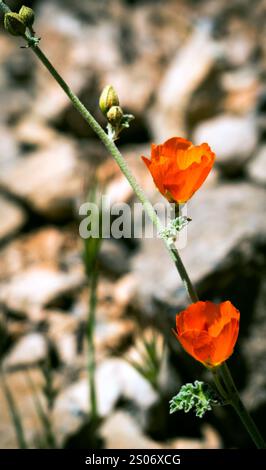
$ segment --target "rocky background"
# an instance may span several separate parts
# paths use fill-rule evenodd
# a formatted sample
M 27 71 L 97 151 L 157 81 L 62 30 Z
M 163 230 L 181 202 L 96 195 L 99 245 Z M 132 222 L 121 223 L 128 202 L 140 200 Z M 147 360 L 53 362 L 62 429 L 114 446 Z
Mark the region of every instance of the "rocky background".
M 104 126 L 97 104 L 102 87 L 111 82 L 118 91 L 123 108 L 136 117 L 129 130 L 123 133 L 119 145 L 129 164 L 153 201 L 160 199 L 140 158 L 142 154 L 148 155 L 150 142 L 159 142 L 173 135 L 189 136 L 195 143 L 207 141 L 217 153 L 217 163 L 207 182 L 189 204 L 188 244 L 181 254 L 202 299 L 219 301 L 229 298 L 241 310 L 241 330 L 236 350 L 230 362 L 244 400 L 265 436 L 266 408 L 266 352 L 265 281 L 266 89 L 265 0 L 157 0 L 74 0 L 38 0 L 26 2 L 36 10 L 36 32 L 42 38 L 41 46 L 66 80 Z M 50 382 L 44 367 L 48 360 L 56 394 L 50 415 L 59 446 L 76 447 L 92 445 L 93 438 L 88 419 L 87 357 L 84 336 L 88 307 L 88 288 L 82 260 L 83 245 L 78 232 L 78 207 L 84 201 L 95 168 L 103 178 L 112 201 L 135 202 L 132 191 L 107 153 L 30 50 L 20 48 L 22 41 L 1 31 L 0 40 L 0 244 L 0 352 L 3 371 L 22 418 L 28 446 L 42 446 L 42 430 L 31 385 L 45 406 L 45 385 Z M 183 287 L 160 240 L 104 240 L 101 251 L 96 333 L 97 379 L 102 445 L 107 448 L 191 448 L 248 447 L 252 444 L 231 410 L 220 408 L 200 419 L 181 413 L 169 416 L 168 401 L 184 382 L 208 377 L 205 371 L 181 350 L 171 334 L 176 311 L 188 304 Z M 134 350 L 141 331 L 148 335 L 151 327 L 156 328 L 169 344 L 160 375 L 160 392 L 156 392 L 125 360 L 125 355 Z M 2 386 L 0 392 L 0 448 L 15 448 L 18 444 Z M 19 9 L 23 1 L 8 1 L 10 7 Z

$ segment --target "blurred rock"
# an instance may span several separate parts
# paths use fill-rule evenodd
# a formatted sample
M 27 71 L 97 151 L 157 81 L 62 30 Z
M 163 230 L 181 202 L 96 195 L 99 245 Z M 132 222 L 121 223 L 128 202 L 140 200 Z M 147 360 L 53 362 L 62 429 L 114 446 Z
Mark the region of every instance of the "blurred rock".
M 247 376 L 248 378 L 243 393 L 243 399 L 250 410 L 255 411 L 261 410 L 258 418 L 264 423 L 265 417 L 266 389 L 266 370 L 265 361 L 266 347 L 265 342 L 266 328 L 265 311 L 266 289 L 266 283 L 263 279 L 258 290 L 257 298 L 255 303 L 254 314 L 247 336 L 242 343 L 242 351 L 244 354 L 247 364 Z
M 121 359 L 114 359 L 110 358 L 102 362 L 98 367 L 96 373 L 96 381 L 98 400 L 98 407 L 100 416 L 105 417 L 110 414 L 119 398 L 124 397 L 134 402 L 144 410 L 151 406 L 157 400 L 157 396 L 147 381 L 143 378 L 126 362 Z M 80 427 L 85 416 L 89 410 L 89 394 L 87 377 L 83 377 L 78 382 L 65 389 L 57 398 L 54 413 L 54 421 L 56 430 L 60 433 L 60 440 L 76 430 Z
M 136 288 L 136 280 L 133 274 L 127 274 L 118 280 L 115 286 L 113 291 L 115 303 L 119 305 L 119 306 L 122 311 L 121 315 L 134 297 Z
M 223 40 L 221 45 L 223 54 L 228 62 L 230 66 L 237 67 L 244 65 L 251 59 L 255 49 L 256 45 L 256 38 L 254 30 L 251 28 L 246 28 L 243 24 L 242 29 L 240 24 L 232 25 L 231 30 L 227 36 Z M 233 31 L 234 25 L 235 27 L 235 31 Z
M 101 434 L 104 439 L 104 447 L 107 449 L 160 449 L 164 448 L 160 444 L 145 436 L 135 420 L 129 413 L 122 411 L 116 411 L 107 418 L 101 429 Z
M 209 73 L 214 63 L 217 51 L 216 46 L 210 36 L 210 24 L 206 23 L 202 23 L 196 28 L 186 44 L 176 54 L 168 68 L 161 82 L 158 92 L 156 103 L 149 111 L 149 123 L 152 130 L 153 137 L 156 142 L 162 141 L 175 135 L 184 135 L 185 117 L 186 108 L 193 93 L 199 86 Z
M 59 262 L 61 251 L 66 250 L 66 236 L 61 231 L 54 227 L 46 227 L 29 234 L 20 237 L 10 243 L 0 251 L 1 261 L 2 259 L 2 268 L 0 274 L 0 278 L 1 280 L 9 277 L 35 264 L 43 263 L 54 264 L 57 259 Z
M 17 232 L 23 225 L 26 220 L 26 216 L 23 209 L 16 204 L 12 202 L 4 197 L 0 195 L 0 240 L 5 239 Z
M 228 71 L 222 74 L 220 80 L 223 90 L 227 93 L 223 99 L 223 104 L 225 112 L 229 114 L 241 115 L 243 116 L 253 112 L 256 108 L 258 98 L 262 90 L 262 85 L 258 79 L 257 72 L 253 67 L 247 67 L 248 66 L 233 71 Z
M 135 293 L 136 281 L 133 275 L 127 274 L 121 277 L 116 280 L 101 276 L 98 282 L 97 293 L 98 302 L 97 303 L 97 319 L 100 323 L 107 324 L 111 321 L 121 319 L 123 318 L 129 305 L 130 301 L 134 297 Z M 87 288 L 84 288 L 73 306 L 72 311 L 75 316 L 83 321 L 86 321 L 88 313 L 88 300 L 89 292 Z
M 144 435 L 139 425 L 132 415 L 127 412 L 119 410 L 109 416 L 101 428 L 101 434 L 104 439 L 104 447 L 107 449 L 211 449 L 209 448 L 216 449 L 221 447 L 220 437 L 212 427 L 208 425 L 203 426 L 202 431 L 203 435 L 203 439 L 198 439 L 180 438 L 166 442 L 158 442 Z
M 248 165 L 247 170 L 249 176 L 254 182 L 259 184 L 266 185 L 266 146 L 262 146 L 257 153 Z
M 17 144 L 14 138 L 10 129 L 4 126 L 0 125 L 0 153 L 1 169 L 6 166 L 10 165 L 16 159 L 18 152 Z
M 78 163 L 76 156 L 76 148 L 72 143 L 66 140 L 59 139 L 43 150 L 37 151 L 22 159 L 13 166 L 6 169 L 0 174 L 0 186 L 16 196 L 26 201 L 33 209 L 49 218 L 57 219 L 75 214 L 77 200 L 82 193 L 82 188 L 84 181 L 84 167 Z
M 253 116 L 241 117 L 224 114 L 201 123 L 195 130 L 193 136 L 193 142 L 196 144 L 207 142 L 216 154 L 217 158 L 217 163 L 225 173 L 231 175 L 242 171 L 245 164 L 256 148 L 258 141 L 258 136 L 256 127 L 256 123 Z
M 129 320 L 109 321 L 96 321 L 95 334 L 95 344 L 97 353 L 102 353 L 108 351 L 117 352 L 125 347 L 130 341 L 135 330 L 135 325 L 133 321 L 128 319 Z
M 182 239 L 183 245 L 180 252 L 185 265 L 193 282 L 197 283 L 202 282 L 208 275 L 209 283 L 216 270 L 221 268 L 227 257 L 238 245 L 242 239 L 254 236 L 258 233 L 266 233 L 266 224 L 264 215 L 265 205 L 265 190 L 246 183 L 220 184 L 206 188 L 202 188 L 188 204 L 188 215 L 192 220 L 188 227 L 187 236 L 183 230 Z M 160 324 L 160 317 L 163 306 L 171 305 L 176 308 L 184 306 L 184 289 L 178 274 L 161 240 L 157 239 L 143 239 L 141 249 L 132 259 L 132 268 L 137 280 L 137 291 L 133 304 L 143 312 L 157 318 Z
M 0 298 L 1 300 L 7 308 L 20 312 L 27 312 L 33 308 L 44 306 L 50 302 L 65 295 L 66 293 L 70 293 L 83 285 L 85 276 L 78 272 L 61 272 L 51 267 L 47 267 L 45 266 L 32 267 L 14 276 L 9 283 L 1 285 L 1 291 Z
M 171 448 L 176 449 L 218 449 L 222 448 L 221 438 L 217 432 L 212 426 L 208 424 L 204 424 L 201 429 L 202 437 L 201 439 L 183 438 L 181 437 L 177 439 L 171 441 Z
M 16 368 L 20 366 L 29 366 L 37 363 L 45 359 L 47 352 L 47 344 L 43 336 L 39 333 L 31 333 L 18 340 L 14 347 L 10 350 L 4 360 L 3 365 L 5 369 L 9 369 Z
M 33 148 L 41 146 L 48 146 L 50 142 L 54 141 L 57 137 L 55 131 L 45 123 L 45 121 L 40 120 L 38 117 L 33 115 L 25 118 L 19 122 L 15 129 L 15 134 L 17 139 L 21 146 L 28 148 Z
M 44 313 L 48 324 L 49 332 L 49 338 L 54 346 L 63 365 L 65 366 L 74 365 L 78 365 L 82 362 L 84 367 L 86 364 L 86 359 L 83 353 L 82 361 L 79 361 L 78 353 L 78 349 L 77 334 L 79 324 L 78 319 L 75 315 L 70 315 L 58 310 L 59 311 L 50 311 L 47 309 Z
M 122 244 L 119 240 L 109 239 L 104 239 L 101 248 L 99 257 L 102 267 L 106 270 L 116 275 L 121 275 L 127 273 L 129 270 L 129 254 L 126 246 Z

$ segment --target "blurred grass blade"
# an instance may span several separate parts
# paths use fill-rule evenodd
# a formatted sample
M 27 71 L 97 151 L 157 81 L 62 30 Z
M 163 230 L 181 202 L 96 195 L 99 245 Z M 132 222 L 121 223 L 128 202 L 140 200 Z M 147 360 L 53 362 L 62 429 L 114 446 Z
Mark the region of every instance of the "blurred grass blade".
M 20 448 L 21 449 L 27 449 L 28 447 L 26 441 L 22 422 L 16 403 L 12 394 L 8 386 L 3 373 L 2 372 L 1 378 L 2 386 L 6 400 L 8 404 L 8 407 L 13 424 L 16 434 L 18 444 Z
M 42 404 L 35 386 L 34 382 L 33 382 L 29 371 L 26 371 L 26 379 L 30 388 L 32 392 L 32 395 L 35 407 L 37 413 L 44 430 L 45 440 L 46 443 L 49 448 L 56 448 L 57 446 L 56 439 L 54 434 L 52 428 L 51 422 L 48 415 L 45 411 Z
M 84 259 L 86 270 L 87 275 L 89 279 L 96 267 L 98 255 L 100 249 L 102 238 L 102 210 L 101 195 L 98 188 L 98 185 L 95 183 L 88 193 L 87 198 L 87 202 L 95 204 L 95 209 L 97 209 L 97 213 L 93 211 L 91 213 L 91 228 L 98 224 L 99 224 L 98 231 L 100 236 L 96 237 L 89 237 L 84 240 Z
M 91 414 L 91 418 L 94 423 L 98 423 L 97 392 L 95 382 L 95 367 L 96 369 L 95 356 L 94 336 L 95 328 L 95 317 L 97 302 L 98 269 L 98 256 L 102 239 L 102 206 L 101 193 L 99 190 L 97 183 L 95 183 L 89 192 L 87 197 L 87 201 L 94 204 L 96 211 L 91 213 L 91 228 L 93 232 L 94 224 L 99 224 L 97 234 L 98 232 L 98 237 L 90 237 L 84 240 L 84 259 L 86 272 L 89 283 L 90 289 L 88 312 L 87 330 L 88 352 L 88 375 L 90 396 Z

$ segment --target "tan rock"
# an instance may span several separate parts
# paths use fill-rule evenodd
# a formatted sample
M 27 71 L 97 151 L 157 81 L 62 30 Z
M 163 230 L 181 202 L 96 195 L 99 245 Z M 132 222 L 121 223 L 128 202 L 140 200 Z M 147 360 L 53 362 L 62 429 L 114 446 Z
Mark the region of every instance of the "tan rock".
M 157 99 L 155 105 L 150 109 L 148 117 L 155 142 L 160 142 L 175 135 L 179 135 L 184 134 L 186 108 L 193 93 L 198 87 L 209 73 L 214 64 L 217 51 L 217 47 L 211 38 L 209 28 L 202 26 L 197 27 L 182 48 L 177 52 L 164 75 L 159 88 Z
M 117 411 L 109 416 L 101 428 L 101 434 L 104 440 L 106 449 L 163 449 L 162 445 L 145 436 L 134 419 L 130 414 L 123 411 Z
M 33 265 L 43 263 L 49 263 L 54 265 L 55 260 L 59 260 L 61 250 L 65 249 L 66 239 L 65 234 L 60 230 L 54 227 L 47 227 L 37 230 L 37 231 L 18 238 L 11 242 L 1 250 L 0 254 L 2 262 L 2 268 L 0 274 L 0 279 L 5 279 Z
M 22 226 L 25 222 L 26 218 L 24 210 L 14 203 L 2 196 L 0 196 L 0 240 L 12 235 L 18 231 Z
M 38 117 L 33 115 L 26 118 L 19 122 L 15 129 L 15 134 L 18 141 L 22 144 L 28 146 L 48 146 L 52 140 L 56 139 L 56 133 L 52 128 L 48 127 L 46 123 L 38 118 Z
M 53 142 L 48 148 L 32 153 L 14 165 L 5 169 L 0 176 L 0 186 L 5 188 L 17 197 L 26 200 L 29 205 L 35 210 L 49 217 L 55 218 L 76 212 L 76 208 L 77 200 L 82 193 L 82 187 L 84 180 L 84 169 L 83 173 L 76 157 L 76 150 L 72 143 L 61 139 Z
M 0 298 L 3 303 L 11 309 L 17 310 L 21 312 L 25 312 L 34 307 L 40 307 L 45 305 L 68 292 L 72 292 L 83 284 L 84 280 L 84 276 L 80 273 L 76 272 L 71 273 L 61 272 L 54 268 L 40 265 L 39 266 L 30 268 L 13 277 L 10 283 L 4 284 L 1 285 L 1 289 Z

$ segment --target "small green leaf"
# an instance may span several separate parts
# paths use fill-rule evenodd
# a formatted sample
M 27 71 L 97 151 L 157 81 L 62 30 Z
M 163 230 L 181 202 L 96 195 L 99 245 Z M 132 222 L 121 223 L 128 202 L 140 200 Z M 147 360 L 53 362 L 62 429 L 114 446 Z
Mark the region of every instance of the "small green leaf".
M 190 383 L 183 385 L 180 390 L 179 393 L 170 400 L 170 414 L 171 414 L 177 411 L 182 410 L 186 413 L 193 409 L 198 417 L 202 418 L 206 411 L 210 411 L 212 408 L 214 406 L 222 404 L 218 396 L 214 390 L 211 386 L 203 382 L 199 381 L 195 381 L 194 384 Z

